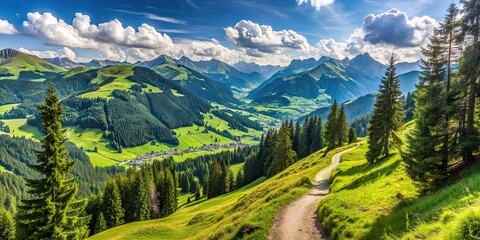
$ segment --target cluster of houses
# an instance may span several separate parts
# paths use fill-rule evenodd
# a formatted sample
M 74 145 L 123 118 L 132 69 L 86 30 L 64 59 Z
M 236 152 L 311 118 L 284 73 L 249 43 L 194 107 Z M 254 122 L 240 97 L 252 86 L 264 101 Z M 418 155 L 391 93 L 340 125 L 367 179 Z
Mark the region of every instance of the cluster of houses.
M 247 144 L 238 141 L 228 144 L 220 144 L 216 143 L 214 144 L 204 145 L 198 148 L 190 148 L 182 150 L 176 149 L 158 152 L 152 152 L 142 155 L 136 157 L 136 158 L 124 161 L 125 162 L 120 163 L 121 165 L 126 164 L 132 166 L 141 166 L 150 160 L 159 158 L 163 158 L 173 156 L 177 156 L 189 153 L 204 151 L 213 151 L 223 149 L 233 149 L 242 148 L 246 146 L 251 146 Z

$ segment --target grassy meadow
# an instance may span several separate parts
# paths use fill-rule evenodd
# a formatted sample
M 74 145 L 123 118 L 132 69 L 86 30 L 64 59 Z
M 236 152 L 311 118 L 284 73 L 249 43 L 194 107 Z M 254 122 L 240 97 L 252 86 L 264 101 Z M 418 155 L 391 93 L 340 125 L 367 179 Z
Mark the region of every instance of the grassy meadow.
M 90 239 L 232 239 L 238 237 L 242 237 L 246 239 L 266 239 L 270 228 L 274 221 L 275 216 L 282 207 L 308 191 L 311 186 L 311 181 L 317 172 L 331 164 L 331 158 L 334 154 L 352 146 L 347 146 L 327 153 L 323 150 L 313 154 L 308 157 L 297 162 L 281 173 L 269 179 L 260 179 L 236 191 L 211 199 L 203 199 L 183 206 L 170 216 L 166 218 L 126 224 L 106 231 L 91 237 Z M 252 234 L 242 236 L 242 229 L 252 227 L 256 229 Z
M 480 206 L 480 166 L 475 166 L 462 172 L 459 177 L 460 180 L 452 182 L 439 191 L 426 195 L 419 194 L 416 186 L 406 173 L 399 152 L 395 151 L 388 157 L 375 164 L 369 164 L 365 158 L 368 145 L 364 142 L 359 148 L 343 155 L 341 165 L 334 170 L 332 177 L 331 194 L 320 203 L 318 214 L 323 226 L 331 235 L 331 239 L 452 239 L 459 239 L 455 233 L 463 230 L 461 220 L 471 215 L 473 210 L 478 215 L 478 206 Z M 413 123 L 408 123 L 404 131 L 404 136 L 412 129 Z

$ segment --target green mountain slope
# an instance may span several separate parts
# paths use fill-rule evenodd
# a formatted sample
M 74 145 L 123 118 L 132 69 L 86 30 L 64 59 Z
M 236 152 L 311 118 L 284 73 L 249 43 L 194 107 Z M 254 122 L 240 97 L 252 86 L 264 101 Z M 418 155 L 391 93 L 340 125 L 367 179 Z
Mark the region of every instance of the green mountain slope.
M 90 239 L 217 239 L 233 239 L 237 238 L 248 239 L 267 239 L 268 232 L 274 221 L 276 214 L 282 207 L 308 191 L 311 187 L 310 180 L 314 178 L 316 173 L 330 164 L 332 155 L 342 149 L 337 149 L 326 154 L 323 150 L 297 162 L 281 173 L 267 180 L 262 178 L 253 183 L 231 193 L 208 200 L 204 199 L 184 205 L 171 216 L 161 219 L 131 223 L 116 227 L 91 237 Z
M 411 92 L 411 93 L 416 90 L 416 85 L 419 81 L 419 77 L 421 76 L 421 72 L 419 71 L 411 71 L 400 75 L 399 76 L 401 87 L 402 92 L 405 94 L 409 92 Z
M 315 67 L 322 63 L 329 58 L 323 57 L 322 58 L 318 60 L 318 61 L 312 58 L 301 60 L 292 60 L 288 66 L 282 69 L 281 69 L 270 77 L 260 85 L 256 88 L 249 92 L 249 96 L 251 99 L 251 96 L 258 93 L 259 91 L 272 82 L 276 79 L 282 77 L 296 74 L 310 70 Z
M 322 224 L 333 239 L 460 239 L 455 234 L 470 222 L 467 217 L 478 211 L 480 184 L 479 164 L 461 171 L 458 178 L 450 183 L 445 183 L 444 187 L 438 191 L 427 195 L 420 195 L 417 188 L 406 173 L 398 150 L 376 164 L 369 164 L 365 158 L 365 154 L 368 148 L 365 142 L 357 149 L 345 154 L 339 167 L 335 170 L 332 178 L 331 193 L 319 205 L 318 215 L 321 220 Z M 405 127 L 403 133 L 404 137 L 413 128 L 413 122 L 409 122 Z
M 66 110 L 64 124 L 71 140 L 85 151 L 95 165 L 107 166 L 148 153 L 178 149 L 200 148 L 205 145 L 216 144 L 227 145 L 238 140 L 255 142 L 262 133 L 261 127 L 251 125 L 248 121 L 242 121 L 240 115 L 227 115 L 220 118 L 211 113 L 212 107 L 209 103 L 173 81 L 166 79 L 148 68 L 119 65 L 98 69 L 76 68 L 57 75 L 53 80 Z M 43 100 L 47 83 L 41 82 L 4 80 L 0 82 L 0 106 L 6 106 L 2 113 L 5 123 L 13 130 L 10 134 L 14 136 L 41 137 L 39 121 L 35 118 L 37 104 Z M 189 154 L 184 154 L 181 159 L 209 152 L 199 151 Z
M 254 100 L 273 95 L 284 95 L 297 96 L 309 99 L 315 99 L 323 93 L 327 94 L 332 99 L 336 99 L 341 102 L 370 93 L 376 92 L 376 88 L 381 78 L 382 71 L 384 71 L 384 66 L 380 63 L 376 61 L 367 54 L 363 54 L 356 57 L 351 60 L 344 60 L 326 59 L 319 65 L 305 72 L 277 78 L 265 86 L 257 88 L 248 97 Z
M 46 61 L 38 57 L 20 52 L 12 49 L 4 49 L 0 51 L 0 80 L 7 79 L 13 79 L 36 80 L 43 80 L 46 78 L 54 76 L 57 73 L 65 71 L 65 69 L 53 64 Z
M 356 118 L 370 113 L 373 109 L 375 101 L 375 94 L 369 94 L 364 96 L 363 96 L 351 101 L 345 102 L 345 109 L 347 116 L 347 120 L 350 121 Z M 306 116 L 310 117 L 314 116 L 321 117 L 325 121 L 328 115 L 330 110 L 330 106 L 324 107 L 318 109 L 307 115 L 300 118 L 299 121 L 303 122 Z
M 179 64 L 169 56 L 163 55 L 151 61 L 139 63 L 137 65 L 151 68 L 163 77 L 174 81 L 183 87 L 205 100 L 221 104 L 238 104 L 241 102 L 235 98 L 232 91 L 227 87 L 220 83 L 210 79 L 196 71 Z

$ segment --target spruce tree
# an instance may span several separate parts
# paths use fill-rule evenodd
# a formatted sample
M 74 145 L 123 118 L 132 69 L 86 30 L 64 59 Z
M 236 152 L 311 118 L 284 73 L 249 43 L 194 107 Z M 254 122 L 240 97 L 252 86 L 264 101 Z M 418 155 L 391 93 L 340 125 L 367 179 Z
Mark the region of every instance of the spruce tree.
M 228 178 L 229 184 L 228 184 L 229 186 L 228 190 L 230 191 L 234 191 L 236 189 L 235 178 L 233 171 L 230 169 L 228 172 Z
M 271 165 L 268 171 L 268 178 L 282 171 L 294 163 L 295 153 L 292 149 L 292 143 L 290 137 L 290 131 L 288 126 L 283 126 L 279 130 L 275 145 L 273 152 L 273 160 Z
M 48 87 L 47 96 L 43 104 L 38 107 L 38 112 L 43 121 L 42 125 L 43 131 L 45 137 L 41 140 L 42 150 L 36 152 L 37 160 L 37 165 L 29 165 L 29 167 L 38 172 L 41 178 L 36 179 L 26 179 L 27 185 L 29 189 L 28 192 L 32 195 L 32 199 L 24 199 L 19 207 L 18 220 L 18 227 L 23 231 L 18 231 L 20 239 L 81 239 L 88 236 L 88 222 L 91 216 L 85 216 L 86 200 L 75 200 L 78 191 L 78 187 L 76 178 L 69 178 L 69 174 L 75 162 L 69 158 L 68 151 L 64 144 L 67 140 L 65 136 L 66 131 L 62 129 L 62 121 L 64 110 L 60 103 L 60 99 L 56 94 L 53 83 L 50 83 Z
M 107 225 L 106 221 L 102 212 L 100 212 L 99 216 L 97 218 L 96 223 L 95 221 L 94 234 L 96 234 L 106 230 L 107 229 Z
M 236 189 L 237 189 L 241 188 L 244 184 L 244 170 L 242 169 L 240 169 L 237 174 L 236 181 L 235 180 Z
M 403 109 L 404 105 L 399 79 L 396 73 L 396 64 L 392 55 L 385 73 L 385 77 L 382 78 L 372 115 L 370 120 L 370 124 L 368 129 L 369 133 L 368 143 L 369 143 L 368 151 L 366 155 L 368 161 L 372 163 L 383 156 L 389 156 L 391 146 L 398 146 L 401 144 L 401 140 L 398 135 L 398 131 L 403 124 L 405 114 Z
M 302 129 L 299 122 L 297 121 L 295 125 L 294 134 L 292 138 L 293 138 L 292 145 L 292 149 L 297 153 L 297 157 L 300 157 L 300 141 L 301 133 Z
M 134 221 L 139 221 L 146 220 L 150 219 L 149 193 L 149 187 L 147 182 L 146 181 L 143 169 L 141 171 L 136 174 L 134 181 L 135 197 L 134 212 L 132 213 L 134 216 Z
M 462 28 L 463 38 L 468 37 L 472 40 L 472 45 L 468 47 L 464 53 L 464 60 L 459 67 L 459 71 L 463 76 L 467 85 L 465 89 L 466 101 L 466 112 L 465 133 L 462 138 L 461 145 L 463 158 L 466 163 L 471 163 L 474 159 L 473 152 L 478 148 L 480 140 L 478 136 L 478 132 L 476 128 L 475 119 L 475 110 L 477 91 L 477 80 L 479 76 L 479 71 L 478 60 L 480 57 L 480 1 L 476 0 L 461 0 L 462 8 Z
M 349 144 L 353 143 L 357 141 L 357 137 L 356 132 L 354 128 L 350 128 L 349 131 L 348 138 L 348 142 Z
M 401 155 L 407 167 L 407 172 L 424 190 L 432 185 L 434 186 L 442 183 L 447 174 L 448 160 L 448 152 L 443 151 L 448 148 L 448 142 L 444 143 L 444 135 L 445 107 L 444 100 L 446 92 L 445 83 L 446 70 L 445 67 L 447 62 L 444 56 L 446 51 L 442 41 L 439 37 L 434 36 L 430 40 L 428 46 L 422 51 L 427 60 L 422 60 L 422 72 L 415 96 L 415 128 L 408 138 L 408 152 Z
M 106 220 L 107 225 L 109 228 L 114 227 L 120 225 L 124 223 L 125 210 L 122 206 L 122 201 L 118 186 L 114 179 L 110 179 L 107 183 L 104 190 L 103 201 L 103 209 L 102 211 Z
M 311 127 L 311 123 L 314 119 L 307 116 L 301 130 L 299 141 L 299 154 L 298 158 L 301 159 L 305 157 L 309 154 L 311 142 L 311 135 L 312 133 L 310 127 Z
M 335 99 L 330 109 L 329 115 L 328 115 L 326 124 L 325 129 L 325 140 L 329 150 L 336 148 L 338 145 L 337 131 L 336 127 L 338 126 L 337 124 L 338 114 L 339 116 L 338 108 L 338 104 L 336 100 Z
M 164 178 L 163 183 L 161 187 L 159 196 L 160 208 L 160 217 L 165 217 L 175 212 L 175 211 L 177 207 L 177 191 L 174 177 L 170 169 L 165 169 L 164 172 Z
M 15 223 L 12 217 L 9 212 L 2 208 L 0 208 L 0 239 L 5 240 L 13 240 L 15 237 Z
M 346 118 L 345 105 L 342 104 L 339 111 L 336 124 L 336 133 L 337 141 L 336 139 L 337 145 L 338 146 L 343 146 L 348 140 L 348 129 L 349 129 L 347 120 Z

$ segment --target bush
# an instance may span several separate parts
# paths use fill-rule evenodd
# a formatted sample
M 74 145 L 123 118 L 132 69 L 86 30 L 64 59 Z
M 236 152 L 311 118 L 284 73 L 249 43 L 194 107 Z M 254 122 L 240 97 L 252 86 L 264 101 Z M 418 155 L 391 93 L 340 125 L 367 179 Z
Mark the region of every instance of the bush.
M 480 210 L 476 209 L 470 209 L 460 215 L 455 222 L 455 226 L 452 231 L 448 237 L 448 239 L 457 240 L 473 240 L 480 239 Z

